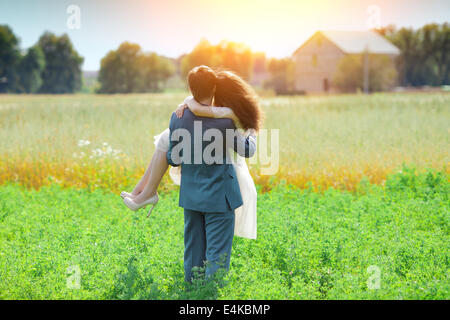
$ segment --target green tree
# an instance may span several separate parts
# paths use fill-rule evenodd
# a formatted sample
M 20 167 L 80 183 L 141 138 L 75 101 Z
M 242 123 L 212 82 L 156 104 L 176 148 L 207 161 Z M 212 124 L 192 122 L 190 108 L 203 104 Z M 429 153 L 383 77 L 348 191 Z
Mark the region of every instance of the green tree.
M 181 67 L 182 75 L 186 76 L 189 71 L 196 66 L 201 65 L 207 65 L 211 67 L 216 67 L 222 64 L 221 58 L 217 52 L 217 48 L 209 43 L 206 39 L 202 39 L 194 48 L 190 53 L 185 55 L 181 62 Z
M 110 51 L 102 60 L 99 75 L 99 81 L 101 85 L 99 93 L 120 93 L 143 92 L 155 92 L 161 90 L 161 86 L 174 72 L 174 67 L 171 61 L 154 53 L 143 53 L 139 45 L 125 42 L 120 45 L 118 49 Z
M 243 78 L 247 80 L 250 80 L 252 76 L 253 66 L 253 56 L 252 52 L 249 47 L 241 43 L 238 43 L 226 41 L 221 41 L 218 46 L 218 52 L 221 57 L 222 63 L 221 67 L 231 70 L 235 72 Z
M 292 59 L 288 58 L 279 59 L 271 58 L 268 63 L 268 70 L 270 74 L 270 78 L 266 81 L 264 85 L 266 88 L 270 88 L 274 89 L 277 94 L 289 94 L 294 92 L 295 70 L 295 63 Z
M 186 76 L 189 71 L 196 66 L 201 65 L 206 65 L 212 68 L 221 69 L 225 69 L 233 71 L 248 81 L 251 78 L 253 69 L 253 55 L 249 47 L 244 44 L 226 41 L 223 41 L 216 45 L 210 44 L 207 40 L 203 39 L 193 50 L 182 59 L 181 66 L 182 75 Z
M 253 72 L 256 73 L 262 73 L 266 72 L 267 68 L 266 54 L 263 52 L 254 52 L 253 55 Z
M 435 24 L 430 24 L 426 25 L 419 30 L 422 41 L 422 45 L 426 61 L 425 66 L 425 81 L 432 85 L 450 84 L 449 78 L 450 72 L 450 27 L 447 22 L 441 25 Z
M 344 92 L 353 92 L 363 89 L 363 73 L 364 65 L 363 67 L 364 55 L 362 54 L 360 55 L 345 55 L 339 62 L 336 71 L 333 77 L 333 84 L 340 90 Z M 395 85 L 397 77 L 397 72 L 393 61 L 388 56 L 384 55 L 369 54 L 369 91 L 372 92 L 389 90 Z
M 26 55 L 21 59 L 19 66 L 19 75 L 20 79 L 19 84 L 17 91 L 21 92 L 30 93 L 34 93 L 38 91 L 42 85 L 42 81 L 41 74 L 45 67 L 45 57 L 40 47 L 38 46 L 34 46 L 29 48 Z
M 139 86 L 140 71 L 137 62 L 138 57 L 142 54 L 141 48 L 139 45 L 125 42 L 120 45 L 118 49 L 110 51 L 101 61 L 101 65 L 99 75 L 99 81 L 101 85 L 99 92 L 104 93 L 128 93 L 135 92 Z
M 450 84 L 450 28 L 448 23 L 444 23 L 440 25 L 436 24 L 428 24 L 416 30 L 409 28 L 402 28 L 398 30 L 392 25 L 380 29 L 374 30 L 384 36 L 394 44 L 402 51 L 397 61 L 397 68 L 399 72 L 400 84 L 407 86 L 439 85 Z
M 46 32 L 40 38 L 37 45 L 40 47 L 44 54 L 45 58 L 45 67 L 41 74 L 42 78 L 42 85 L 38 91 L 42 93 L 55 93 L 59 94 L 64 93 L 71 93 L 80 90 L 82 82 L 82 75 L 81 66 L 83 62 L 83 59 L 75 50 L 67 34 L 58 37 L 52 33 Z
M 19 40 L 14 34 L 9 26 L 5 25 L 0 25 L 0 92 L 11 92 L 15 90 L 17 86 L 18 76 L 17 71 L 17 67 L 20 61 Z
M 175 73 L 175 67 L 172 61 L 164 57 L 159 56 L 155 53 L 148 53 L 143 55 L 138 59 L 139 68 L 141 73 L 140 84 L 140 92 L 157 92 L 161 90 L 165 83 L 168 78 Z

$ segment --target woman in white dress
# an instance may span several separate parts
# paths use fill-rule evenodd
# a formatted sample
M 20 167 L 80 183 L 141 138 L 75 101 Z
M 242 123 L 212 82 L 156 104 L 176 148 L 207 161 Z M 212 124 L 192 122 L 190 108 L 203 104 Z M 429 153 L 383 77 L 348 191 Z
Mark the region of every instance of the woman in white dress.
M 196 116 L 216 118 L 231 118 L 241 134 L 240 139 L 256 139 L 255 134 L 259 129 L 261 120 L 261 113 L 254 90 L 243 80 L 232 72 L 223 71 L 217 73 L 216 88 L 214 98 L 214 106 L 204 106 L 197 102 L 193 97 L 189 97 L 177 108 L 176 113 L 178 117 L 182 116 L 185 109 L 189 108 Z M 166 156 L 169 146 L 169 130 L 168 128 L 154 138 L 156 149 L 149 166 L 144 175 L 131 193 L 121 192 L 124 202 L 131 210 L 136 210 L 148 204 L 156 205 L 158 198 L 156 190 L 168 166 Z M 243 205 L 235 210 L 235 228 L 234 232 L 236 236 L 252 239 L 256 239 L 257 231 L 257 195 L 254 182 L 249 172 L 245 159 L 237 154 L 231 157 L 235 169 L 243 201 Z M 170 167 L 169 174 L 174 183 L 180 185 L 181 175 L 180 167 Z

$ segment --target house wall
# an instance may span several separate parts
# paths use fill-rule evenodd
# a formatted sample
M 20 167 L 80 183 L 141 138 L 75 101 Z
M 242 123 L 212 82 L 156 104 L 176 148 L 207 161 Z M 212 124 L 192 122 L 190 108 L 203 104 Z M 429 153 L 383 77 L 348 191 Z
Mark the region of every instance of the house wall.
M 325 92 L 325 86 L 324 82 L 327 81 L 329 89 L 328 92 L 335 92 L 336 90 L 333 86 L 332 81 L 335 70 L 339 61 L 345 54 L 336 45 L 319 33 L 316 33 L 300 48 L 296 52 L 293 57 L 296 64 L 295 81 L 295 89 L 299 91 L 304 91 L 308 93 L 318 93 Z

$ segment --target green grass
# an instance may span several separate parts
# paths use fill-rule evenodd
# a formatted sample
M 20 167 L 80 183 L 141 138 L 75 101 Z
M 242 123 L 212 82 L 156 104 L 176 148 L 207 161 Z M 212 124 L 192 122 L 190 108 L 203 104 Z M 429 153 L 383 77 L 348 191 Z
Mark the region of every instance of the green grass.
M 264 129 L 279 129 L 279 171 L 273 176 L 263 176 L 260 170 L 261 162 L 249 166 L 256 184 L 263 186 L 265 192 L 284 180 L 303 189 L 309 181 L 315 187 L 331 187 L 353 191 L 364 175 L 372 183 L 382 185 L 389 173 L 397 172 L 403 164 L 414 166 L 421 173 L 430 167 L 450 174 L 450 148 L 448 120 L 450 116 L 450 93 L 406 94 L 384 93 L 368 95 L 261 97 L 261 105 L 265 115 Z M 0 184 L 13 181 L 25 186 L 37 188 L 51 181 L 62 185 L 90 188 L 106 188 L 117 192 L 136 183 L 146 168 L 154 151 L 153 136 L 166 128 L 171 114 L 188 93 L 173 92 L 161 94 L 101 95 L 0 95 Z M 97 149 L 118 151 L 118 156 L 93 156 Z M 79 140 L 89 140 L 89 145 L 79 146 Z M 164 182 L 161 187 L 170 189 L 171 185 Z M 276 159 L 276 155 L 269 152 L 269 157 Z M 265 149 L 257 147 L 264 155 Z M 258 154 L 254 159 L 261 159 Z
M 205 286 L 195 285 L 186 291 L 183 281 L 183 210 L 178 207 L 177 192 L 163 194 L 157 207 L 147 220 L 143 210 L 134 213 L 125 208 L 119 196 L 108 191 L 67 188 L 63 189 L 57 185 L 44 186 L 38 191 L 11 184 L 0 186 L 0 299 L 177 299 L 181 298 L 240 299 L 450 299 L 449 263 L 450 184 L 445 173 L 429 173 L 417 175 L 410 169 L 404 168 L 403 172 L 390 177 L 383 188 L 363 181 L 355 193 L 337 191 L 330 189 L 322 193 L 281 185 L 270 192 L 258 195 L 258 239 L 255 241 L 234 237 L 230 272 L 227 276 L 225 286 L 212 282 Z M 81 289 L 69 289 L 66 284 L 69 266 L 78 266 L 81 273 Z M 372 275 L 369 266 L 379 267 L 381 280 L 379 289 L 368 289 L 367 282 Z
M 450 162 L 449 152 L 450 146 L 449 140 L 450 94 L 438 93 L 434 94 L 395 94 L 353 95 L 309 97 L 270 97 L 260 98 L 265 117 L 264 129 L 280 129 L 280 165 L 314 172 L 328 166 L 343 167 L 358 167 L 365 163 L 389 168 L 401 166 L 403 162 L 422 168 L 431 167 L 439 169 Z M 21 95 L 2 95 L 0 102 L 0 157 L 23 155 L 38 157 L 44 155 L 51 161 L 73 160 L 73 154 L 88 150 L 78 147 L 77 143 L 80 139 L 92 141 L 89 148 L 97 148 L 106 142 L 116 149 L 121 149 L 134 165 L 145 166 L 154 152 L 153 136 L 168 127 L 170 115 L 183 100 L 188 93 L 160 94 L 106 95 L 27 96 Z
M 261 99 L 266 129 L 280 129 L 280 170 L 276 176 L 261 176 L 257 166 L 251 168 L 258 190 L 258 239 L 254 241 L 238 238 L 234 240 L 231 270 L 225 284 L 219 279 L 204 286 L 197 282 L 187 290 L 183 282 L 183 215 L 178 203 L 176 190 L 166 177 L 160 187 L 161 201 L 151 218 L 146 220 L 144 211 L 133 213 L 124 207 L 117 191 L 133 186 L 142 175 L 154 150 L 153 136 L 167 127 L 170 114 L 188 93 L 174 92 L 163 94 L 103 95 L 0 95 L 0 299 L 176 299 L 180 298 L 247 299 L 450 299 L 449 262 L 449 141 L 450 95 L 442 93 L 426 94 L 387 94 L 302 97 L 266 97 Z M 90 158 L 93 149 L 105 148 L 104 141 L 112 148 L 121 150 L 120 157 Z M 81 271 L 81 289 L 67 288 L 68 268 L 75 267 Z M 368 289 L 367 280 L 374 275 L 371 266 L 380 271 L 381 287 L 376 290 Z M 318 193 L 309 185 L 318 188 L 334 187 L 352 192 L 330 189 Z M 401 166 L 405 163 L 416 168 L 418 175 Z M 89 146 L 78 146 L 78 140 L 90 140 Z M 396 174 L 385 181 L 388 173 Z

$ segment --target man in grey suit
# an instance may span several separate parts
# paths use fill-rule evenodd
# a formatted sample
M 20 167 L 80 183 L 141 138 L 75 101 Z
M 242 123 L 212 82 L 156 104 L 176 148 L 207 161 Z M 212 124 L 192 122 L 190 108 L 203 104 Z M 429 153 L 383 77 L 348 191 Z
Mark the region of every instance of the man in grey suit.
M 256 149 L 254 140 L 235 135 L 230 138 L 230 133 L 237 129 L 231 119 L 220 119 L 197 117 L 190 111 L 186 109 L 182 117 L 178 118 L 174 113 L 171 118 L 169 127 L 170 131 L 169 150 L 167 154 L 168 163 L 173 166 L 181 165 L 181 176 L 179 205 L 184 208 L 184 242 L 185 246 L 184 257 L 185 280 L 190 283 L 193 277 L 192 268 L 197 267 L 203 267 L 206 261 L 206 276 L 210 278 L 220 267 L 229 270 L 231 250 L 234 232 L 234 210 L 243 204 L 235 170 L 227 154 L 228 148 L 232 148 L 242 156 L 249 157 L 253 155 Z M 188 76 L 189 87 L 195 99 L 203 105 L 212 105 L 215 83 L 215 72 L 205 65 L 192 69 Z M 205 157 L 207 147 L 211 142 L 203 140 L 203 134 L 212 129 L 217 134 L 222 135 L 222 144 L 214 153 L 214 161 Z

